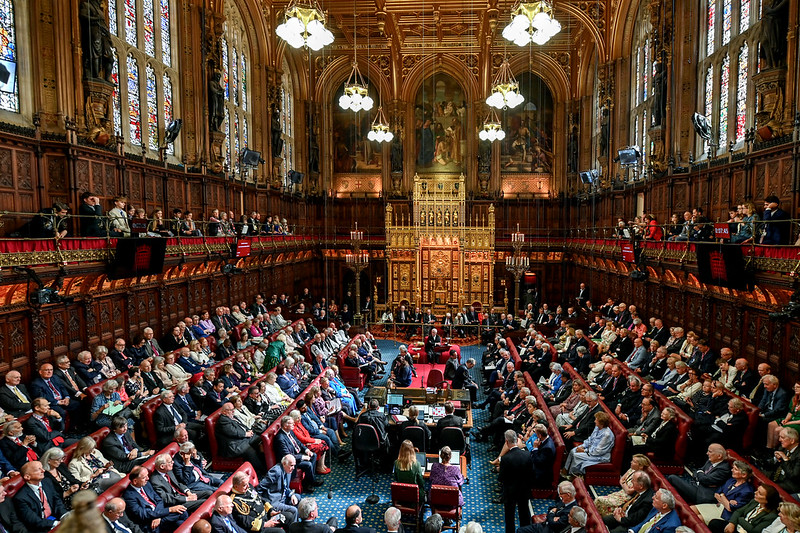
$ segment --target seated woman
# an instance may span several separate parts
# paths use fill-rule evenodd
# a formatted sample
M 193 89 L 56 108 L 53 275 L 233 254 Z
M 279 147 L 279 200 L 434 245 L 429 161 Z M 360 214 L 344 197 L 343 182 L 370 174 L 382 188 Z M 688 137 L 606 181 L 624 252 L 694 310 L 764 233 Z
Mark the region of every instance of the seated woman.
M 425 484 L 422 467 L 417 461 L 416 452 L 412 442 L 408 440 L 403 440 L 400 446 L 398 457 L 394 464 L 393 477 L 394 481 L 402 483 L 417 484 L 419 488 L 419 494 L 420 502 L 424 502 L 425 498 Z
M 251 345 L 250 340 L 250 335 L 248 331 L 244 329 L 242 329 L 239 334 L 239 339 L 235 345 L 237 351 L 243 350 L 247 348 Z
M 459 464 L 449 464 L 453 453 L 447 445 L 440 449 L 439 456 L 440 461 L 432 464 L 430 474 L 430 486 L 439 485 L 457 487 L 461 491 L 464 481 Z M 459 491 L 459 506 L 464 506 L 464 501 L 463 496 Z
M 208 364 L 212 364 L 216 359 L 216 354 L 211 348 L 208 338 L 204 337 L 199 339 L 200 346 L 200 350 L 209 360 Z
M 418 419 L 419 411 L 417 407 L 413 405 L 411 405 L 408 410 L 408 419 L 402 422 L 401 427 L 401 433 L 406 427 L 415 426 L 421 428 L 424 436 L 424 449 L 428 450 L 431 439 L 431 432 L 426 424 Z
M 110 426 L 112 417 L 115 416 L 122 416 L 129 419 L 129 423 L 133 428 L 134 422 L 131 418 L 131 413 L 128 407 L 132 400 L 124 402 L 117 391 L 119 384 L 113 380 L 109 380 L 104 383 L 102 393 L 96 396 L 93 401 L 90 412 L 90 418 L 97 426 L 101 427 Z M 122 406 L 121 410 L 117 409 Z
M 251 344 L 257 344 L 263 341 L 265 334 L 265 326 L 262 322 L 262 319 L 257 316 L 252 319 L 251 323 L 247 326 L 248 332 L 251 338 Z
M 241 396 L 239 394 L 235 394 L 229 397 L 229 401 L 234 405 L 234 418 L 248 430 L 251 430 L 257 434 L 263 433 L 266 429 L 266 425 L 260 415 L 255 414 L 249 410 L 247 406 L 245 406 Z
M 601 516 L 612 516 L 615 508 L 624 506 L 627 502 L 631 500 L 636 493 L 633 486 L 633 475 L 638 471 L 644 471 L 650 466 L 651 462 L 647 456 L 642 454 L 637 454 L 632 457 L 629 469 L 621 476 L 619 484 L 621 489 L 608 495 L 597 497 L 594 502 Z
M 339 377 L 339 369 L 337 365 L 331 364 L 325 372 L 325 376 L 327 379 L 331 388 L 336 392 L 336 396 L 341 400 L 343 409 L 348 415 L 355 416 L 361 410 L 362 404 L 355 390 L 346 387 Z
M 308 396 L 305 400 L 321 420 L 324 420 L 326 426 L 337 432 L 341 441 L 348 436 L 345 432 L 343 415 L 341 407 L 341 402 L 337 399 L 332 399 L 326 400 L 323 396 L 319 386 L 311 386 L 308 393 L 311 394 L 310 403 Z
M 292 398 L 287 395 L 276 383 L 277 375 L 275 372 L 269 372 L 264 381 L 259 384 L 261 389 L 263 386 L 263 392 L 271 406 L 276 406 L 282 409 L 292 403 Z
M 295 399 L 301 391 L 299 384 L 294 376 L 286 372 L 286 367 L 284 362 L 277 364 L 275 371 L 277 378 L 276 382 L 286 394 Z
M 407 362 L 405 359 L 401 359 L 399 365 L 396 366 L 394 370 L 390 375 L 388 379 L 390 387 L 410 387 L 412 380 L 412 374 Z
M 777 518 L 768 526 L 761 533 L 797 533 L 800 529 L 800 505 L 793 503 L 783 502 L 778 505 L 779 514 Z
M 570 451 L 561 474 L 577 476 L 584 474 L 586 467 L 597 464 L 609 462 L 611 457 L 611 452 L 615 444 L 615 437 L 613 431 L 609 428 L 610 416 L 604 412 L 599 412 L 594 415 L 595 427 L 590 436 L 579 446 Z
M 635 453 L 646 454 L 652 451 L 657 459 L 668 460 L 674 457 L 675 451 L 675 445 L 678 435 L 678 429 L 676 419 L 677 414 L 674 408 L 670 407 L 665 407 L 661 413 L 661 418 L 662 422 L 648 435 L 644 434 L 632 436 L 633 446 L 632 451 Z
M 160 356 L 153 357 L 153 373 L 158 376 L 165 388 L 171 388 L 177 384 L 177 380 L 173 379 L 172 375 L 166 368 L 165 358 Z M 174 361 L 174 354 L 173 359 Z
M 572 383 L 571 388 L 572 392 L 564 401 L 559 404 L 555 405 L 549 407 L 551 413 L 554 418 L 561 414 L 566 414 L 571 412 L 581 400 L 581 391 L 583 390 L 583 386 L 581 382 L 575 379 Z
M 317 455 L 316 474 L 329 474 L 331 469 L 325 466 L 326 453 L 330 447 L 321 439 L 311 437 L 308 430 L 303 426 L 302 419 L 302 415 L 299 410 L 295 409 L 288 414 L 294 421 L 293 433 L 299 442 Z
M 96 449 L 96 442 L 92 437 L 86 436 L 78 442 L 69 465 L 69 472 L 81 483 L 88 483 L 90 487 L 95 487 L 101 493 L 122 479 L 122 475 L 115 469 L 112 462 L 107 460 L 100 451 Z
M 222 371 L 219 377 L 225 384 L 225 389 L 228 395 L 241 392 L 242 384 L 238 375 L 234 372 L 232 363 L 228 362 L 223 365 Z
M 760 218 L 755 205 L 751 200 L 743 204 L 743 211 L 744 217 L 742 221 L 739 225 L 739 230 L 731 236 L 730 242 L 733 244 L 744 244 L 751 243 L 758 232 Z
M 276 338 L 280 340 L 285 343 L 286 347 L 287 354 L 295 354 L 299 353 L 302 349 L 298 343 L 294 340 L 290 332 L 286 332 L 284 329 Z M 292 329 L 288 327 L 286 328 Z
M 120 374 L 120 370 L 116 366 L 113 360 L 108 355 L 108 350 L 105 346 L 99 345 L 94 350 L 94 360 L 101 365 L 101 372 L 105 378 L 113 378 Z
M 201 345 L 199 340 L 195 339 L 189 342 L 189 357 L 197 364 L 203 366 L 208 366 L 211 362 L 209 356 L 202 350 Z M 207 338 L 206 341 L 207 344 Z
M 778 517 L 777 511 L 781 498 L 774 486 L 761 484 L 755 492 L 752 500 L 735 511 L 728 520 L 720 519 L 711 520 L 708 526 L 712 533 L 734 533 L 740 531 L 748 533 L 760 533 Z
M 525 407 L 528 415 L 525 419 L 524 423 L 518 427 L 513 428 L 519 430 L 518 448 L 523 449 L 532 450 L 538 437 L 534 431 L 536 424 L 546 424 L 546 418 L 543 411 L 537 408 L 537 401 L 532 395 L 525 398 Z M 503 445 L 497 458 L 488 462 L 493 466 L 498 467 L 501 459 L 509 450 L 508 444 L 503 439 Z M 508 428 L 502 426 L 498 430 L 503 431 Z
M 165 368 L 172 378 L 173 383 L 176 384 L 182 382 L 187 382 L 191 379 L 192 375 L 191 373 L 184 369 L 178 361 L 179 356 L 175 353 L 168 353 L 164 355 L 165 363 Z M 181 357 L 189 357 L 189 348 L 181 348 Z
M 288 374 L 294 377 L 301 389 L 305 389 L 310 381 L 309 376 L 304 371 L 302 364 L 296 361 L 295 357 L 288 356 L 284 362 L 285 367 Z M 302 355 L 297 354 L 296 357 L 302 360 Z
M 734 461 L 731 471 L 731 478 L 718 488 L 714 495 L 717 503 L 705 503 L 692 506 L 692 510 L 703 518 L 707 524 L 716 519 L 729 520 L 734 512 L 751 501 L 754 495 L 754 487 L 751 481 L 753 471 L 750 465 L 742 461 Z
M 88 483 L 82 484 L 70 473 L 68 467 L 63 462 L 65 455 L 64 451 L 56 446 L 46 451 L 42 456 L 40 460 L 45 470 L 44 477 L 50 479 L 54 486 L 61 490 L 64 503 L 67 510 L 71 510 L 71 503 L 72 495 L 79 490 L 88 488 Z
M 319 387 L 322 398 L 330 405 L 334 406 L 341 411 L 341 418 L 349 422 L 355 422 L 356 419 L 348 413 L 344 403 L 338 396 L 336 392 L 330 385 L 328 378 L 324 376 L 320 378 Z
M 576 405 L 570 412 L 558 414 L 555 418 L 556 425 L 561 428 L 571 425 L 579 418 L 583 415 L 588 407 L 588 405 L 584 399 L 589 389 L 582 389 L 579 394 L 579 401 Z

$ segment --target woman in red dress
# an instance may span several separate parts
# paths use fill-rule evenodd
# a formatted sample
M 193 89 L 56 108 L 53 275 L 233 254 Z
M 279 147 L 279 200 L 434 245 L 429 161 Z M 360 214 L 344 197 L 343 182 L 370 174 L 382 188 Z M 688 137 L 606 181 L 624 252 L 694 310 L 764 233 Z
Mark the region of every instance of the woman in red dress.
M 326 453 L 329 448 L 327 444 L 320 439 L 312 438 L 306 428 L 302 425 L 301 414 L 299 410 L 295 409 L 290 412 L 290 415 L 294 421 L 294 426 L 293 431 L 297 439 L 305 446 L 317 455 L 316 474 L 326 474 L 330 473 L 330 468 L 325 467 L 325 461 Z

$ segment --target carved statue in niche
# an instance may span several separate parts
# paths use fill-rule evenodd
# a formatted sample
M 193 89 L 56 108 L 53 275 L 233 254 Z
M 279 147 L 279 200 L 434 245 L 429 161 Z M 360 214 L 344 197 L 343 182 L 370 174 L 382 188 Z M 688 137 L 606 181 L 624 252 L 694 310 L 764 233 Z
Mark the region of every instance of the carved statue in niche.
M 220 132 L 224 121 L 224 90 L 221 81 L 222 74 L 218 71 L 213 73 L 209 85 L 209 127 L 212 132 Z
M 574 173 L 578 172 L 579 157 L 578 148 L 578 141 L 579 143 L 578 134 L 579 130 L 577 125 L 573 124 L 569 137 L 568 146 L 568 172 Z
M 446 210 L 444 214 L 444 225 L 446 226 L 450 226 L 450 211 L 448 210 Z
M 452 221 L 452 225 L 454 226 L 458 226 L 458 210 L 454 210 L 453 212 Z
M 437 209 L 436 220 L 436 225 L 438 226 L 442 226 L 443 224 L 443 215 L 441 209 L 439 209 L 438 211 Z
M 102 79 L 110 82 L 113 68 L 112 44 L 104 10 L 100 0 L 86 0 L 81 6 L 79 13 L 80 17 L 84 59 L 84 79 Z
M 491 169 L 491 153 L 492 143 L 488 141 L 480 141 L 479 145 L 478 165 L 478 169 L 479 173 L 490 173 Z
M 393 140 L 391 147 L 391 172 L 403 172 L 403 151 L 402 132 L 398 131 Z
M 769 5 L 764 7 L 761 25 L 760 43 L 761 57 L 764 61 L 763 70 L 785 66 L 787 51 L 787 37 L 789 16 L 788 12 L 789 0 L 772 0 Z
M 311 172 L 319 173 L 319 157 L 320 149 L 318 139 L 318 124 L 313 114 L 309 114 L 309 148 L 308 171 Z
M 652 122 L 654 126 L 661 126 L 663 118 L 666 116 L 666 102 L 667 80 L 667 75 L 662 61 L 656 61 L 654 65 L 653 88 L 653 95 Z
M 599 145 L 600 157 L 604 157 L 608 156 L 609 133 L 610 129 L 609 108 L 604 106 L 601 111 L 601 125 Z
M 421 211 L 420 214 L 420 224 L 421 226 L 425 226 L 427 221 L 427 217 L 424 211 Z
M 280 122 L 280 111 L 277 106 L 274 106 L 272 111 L 271 128 L 271 141 L 272 157 L 274 158 L 282 156 L 284 141 L 281 136 L 282 132 Z
M 428 225 L 432 227 L 433 225 L 434 227 L 434 213 L 432 209 L 428 214 Z

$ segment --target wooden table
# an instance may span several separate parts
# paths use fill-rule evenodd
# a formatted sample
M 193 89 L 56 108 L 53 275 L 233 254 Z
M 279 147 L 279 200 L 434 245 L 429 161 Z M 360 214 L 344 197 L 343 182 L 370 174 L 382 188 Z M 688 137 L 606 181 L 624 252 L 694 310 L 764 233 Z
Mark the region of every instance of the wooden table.
M 466 458 L 463 453 L 460 455 L 459 462 L 460 470 L 463 478 L 466 479 L 467 475 L 467 463 Z M 426 454 L 426 459 L 429 465 L 432 462 L 439 462 L 438 454 Z M 430 477 L 430 471 L 426 468 L 424 472 L 424 478 L 427 479 Z

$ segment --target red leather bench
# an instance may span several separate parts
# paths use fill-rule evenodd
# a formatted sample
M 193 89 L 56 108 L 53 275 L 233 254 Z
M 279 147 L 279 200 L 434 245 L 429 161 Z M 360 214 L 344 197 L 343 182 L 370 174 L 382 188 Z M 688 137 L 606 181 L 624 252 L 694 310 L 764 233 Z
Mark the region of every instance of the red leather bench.
M 112 499 L 121 496 L 124 491 L 130 484 L 130 476 L 126 475 L 118 482 L 97 497 L 97 505 L 99 509 L 104 509 L 105 503 Z M 155 458 L 162 453 L 169 453 L 172 457 L 179 451 L 179 445 L 173 442 L 166 447 L 155 454 L 142 464 L 142 467 L 146 469 L 152 474 L 155 467 Z
M 677 415 L 676 419 L 678 428 L 678 436 L 675 446 L 675 453 L 672 459 L 667 461 L 661 460 L 656 460 L 654 454 L 650 453 L 647 454 L 653 463 L 658 467 L 660 471 L 666 475 L 675 474 L 680 474 L 684 472 L 685 458 L 689 443 L 689 432 L 693 424 L 694 420 L 675 404 L 659 391 L 654 391 L 654 396 L 661 411 L 666 407 L 670 407 L 675 410 Z
M 585 531 L 590 532 L 602 532 L 608 530 L 603 521 L 601 516 L 594 503 L 594 499 L 588 489 L 583 479 L 577 477 L 572 482 L 576 490 L 576 504 L 586 511 L 587 519 L 585 527 Z
M 528 372 L 524 372 L 526 383 L 531 392 L 534 396 L 540 409 L 544 412 L 550 436 L 553 440 L 556 452 L 553 467 L 553 475 L 550 489 L 531 489 L 532 498 L 555 498 L 557 486 L 560 480 L 560 471 L 565 459 L 566 448 L 564 440 L 557 428 L 556 422 L 547 406 L 543 395 Z

